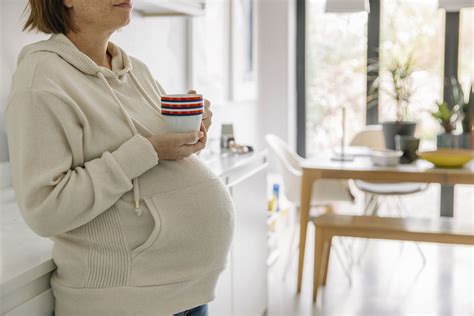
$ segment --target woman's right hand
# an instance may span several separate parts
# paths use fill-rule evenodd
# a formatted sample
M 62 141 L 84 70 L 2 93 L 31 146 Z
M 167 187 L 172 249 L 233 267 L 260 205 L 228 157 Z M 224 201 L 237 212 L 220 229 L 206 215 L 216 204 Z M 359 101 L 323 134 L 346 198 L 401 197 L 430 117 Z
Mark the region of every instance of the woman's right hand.
M 158 134 L 151 137 L 147 138 L 152 144 L 160 160 L 179 160 L 187 157 L 203 149 L 206 143 L 200 142 L 195 143 L 197 144 L 188 145 L 188 143 L 192 143 L 197 141 L 203 137 L 204 133 L 201 131 L 197 132 L 183 133 L 178 133 Z

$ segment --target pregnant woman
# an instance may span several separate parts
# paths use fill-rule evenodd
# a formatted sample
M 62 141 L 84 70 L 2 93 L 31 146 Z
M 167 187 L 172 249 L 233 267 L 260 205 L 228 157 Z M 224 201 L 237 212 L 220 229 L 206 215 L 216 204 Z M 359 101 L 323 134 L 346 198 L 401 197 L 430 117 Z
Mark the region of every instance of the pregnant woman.
M 6 123 L 12 170 L 12 181 L 19 207 L 26 222 L 34 232 L 54 241 L 53 259 L 57 267 L 51 279 L 56 315 L 207 315 L 207 303 L 214 299 L 216 283 L 226 264 L 234 229 L 233 205 L 228 191 L 220 178 L 203 164 L 196 154 L 205 146 L 207 130 L 211 123 L 211 112 L 207 106 L 200 132 L 181 134 L 167 133 L 158 105 L 165 91 L 142 62 L 128 55 L 119 47 L 108 41 L 113 32 L 129 23 L 132 9 L 131 0 L 29 0 L 29 17 L 24 28 L 52 34 L 50 38 L 24 47 L 19 56 L 6 111 Z M 199 140 L 196 145 L 185 145 Z

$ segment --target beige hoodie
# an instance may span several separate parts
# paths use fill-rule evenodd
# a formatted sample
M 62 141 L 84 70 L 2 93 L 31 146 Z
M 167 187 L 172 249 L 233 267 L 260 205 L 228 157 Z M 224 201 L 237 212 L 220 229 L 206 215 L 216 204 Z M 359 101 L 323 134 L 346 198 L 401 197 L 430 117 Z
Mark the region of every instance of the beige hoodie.
M 56 301 L 56 315 L 167 315 L 212 301 L 218 277 L 225 268 L 234 230 L 234 217 L 232 200 L 222 180 L 204 165 L 196 155 L 177 161 L 161 161 L 146 137 L 164 132 L 164 124 L 158 104 L 164 91 L 144 64 L 110 42 L 107 49 L 112 55 L 112 70 L 99 66 L 74 46 L 65 35 L 57 34 L 48 39 L 24 47 L 18 59 L 18 66 L 13 78 L 11 94 L 6 110 L 6 123 L 12 170 L 12 182 L 20 210 L 27 224 L 38 234 L 54 241 L 53 259 L 57 267 L 50 281 Z

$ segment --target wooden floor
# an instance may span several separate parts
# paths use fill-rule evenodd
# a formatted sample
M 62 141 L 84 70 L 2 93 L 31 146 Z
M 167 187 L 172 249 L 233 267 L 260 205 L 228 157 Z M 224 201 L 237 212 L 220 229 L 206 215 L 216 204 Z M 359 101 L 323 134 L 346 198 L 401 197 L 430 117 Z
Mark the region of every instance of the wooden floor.
M 309 242 L 307 243 L 304 280 L 301 294 L 296 295 L 296 272 L 297 267 L 296 252 L 287 277 L 283 280 L 285 257 L 283 252 L 279 259 L 269 270 L 269 303 L 268 316 L 345 315 L 451 315 L 455 316 L 474 315 L 474 247 L 441 245 L 424 243 L 422 247 L 428 260 L 424 266 L 414 243 L 408 242 L 402 244 L 396 241 L 384 241 L 374 240 L 369 242 L 367 252 L 361 264 L 352 271 L 352 286 L 351 286 L 335 256 L 331 256 L 327 286 L 320 288 L 316 305 L 312 301 L 312 292 L 313 242 L 314 230 L 311 224 L 308 234 Z M 439 190 L 439 186 L 433 185 L 428 191 L 414 197 L 409 197 L 407 201 L 416 212 L 415 216 L 437 216 Z M 466 186 L 459 186 L 456 193 L 455 216 L 461 219 L 474 220 L 474 209 L 473 205 L 474 189 Z M 287 230 L 282 236 L 282 241 L 287 242 L 289 234 Z

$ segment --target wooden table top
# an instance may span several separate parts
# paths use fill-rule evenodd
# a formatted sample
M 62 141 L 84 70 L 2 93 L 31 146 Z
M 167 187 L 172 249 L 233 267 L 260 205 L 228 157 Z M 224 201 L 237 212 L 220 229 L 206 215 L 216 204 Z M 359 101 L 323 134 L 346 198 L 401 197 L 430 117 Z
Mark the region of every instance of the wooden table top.
M 306 159 L 302 164 L 303 172 L 319 178 L 348 179 L 359 179 L 369 181 L 395 181 L 436 183 L 447 184 L 474 184 L 474 160 L 467 164 L 462 168 L 437 168 L 429 162 L 420 159 L 413 163 L 409 164 L 403 164 L 393 167 L 388 167 L 374 166 L 369 157 L 355 157 L 353 161 L 336 161 L 331 159 L 331 154 L 327 153 L 322 154 Z

